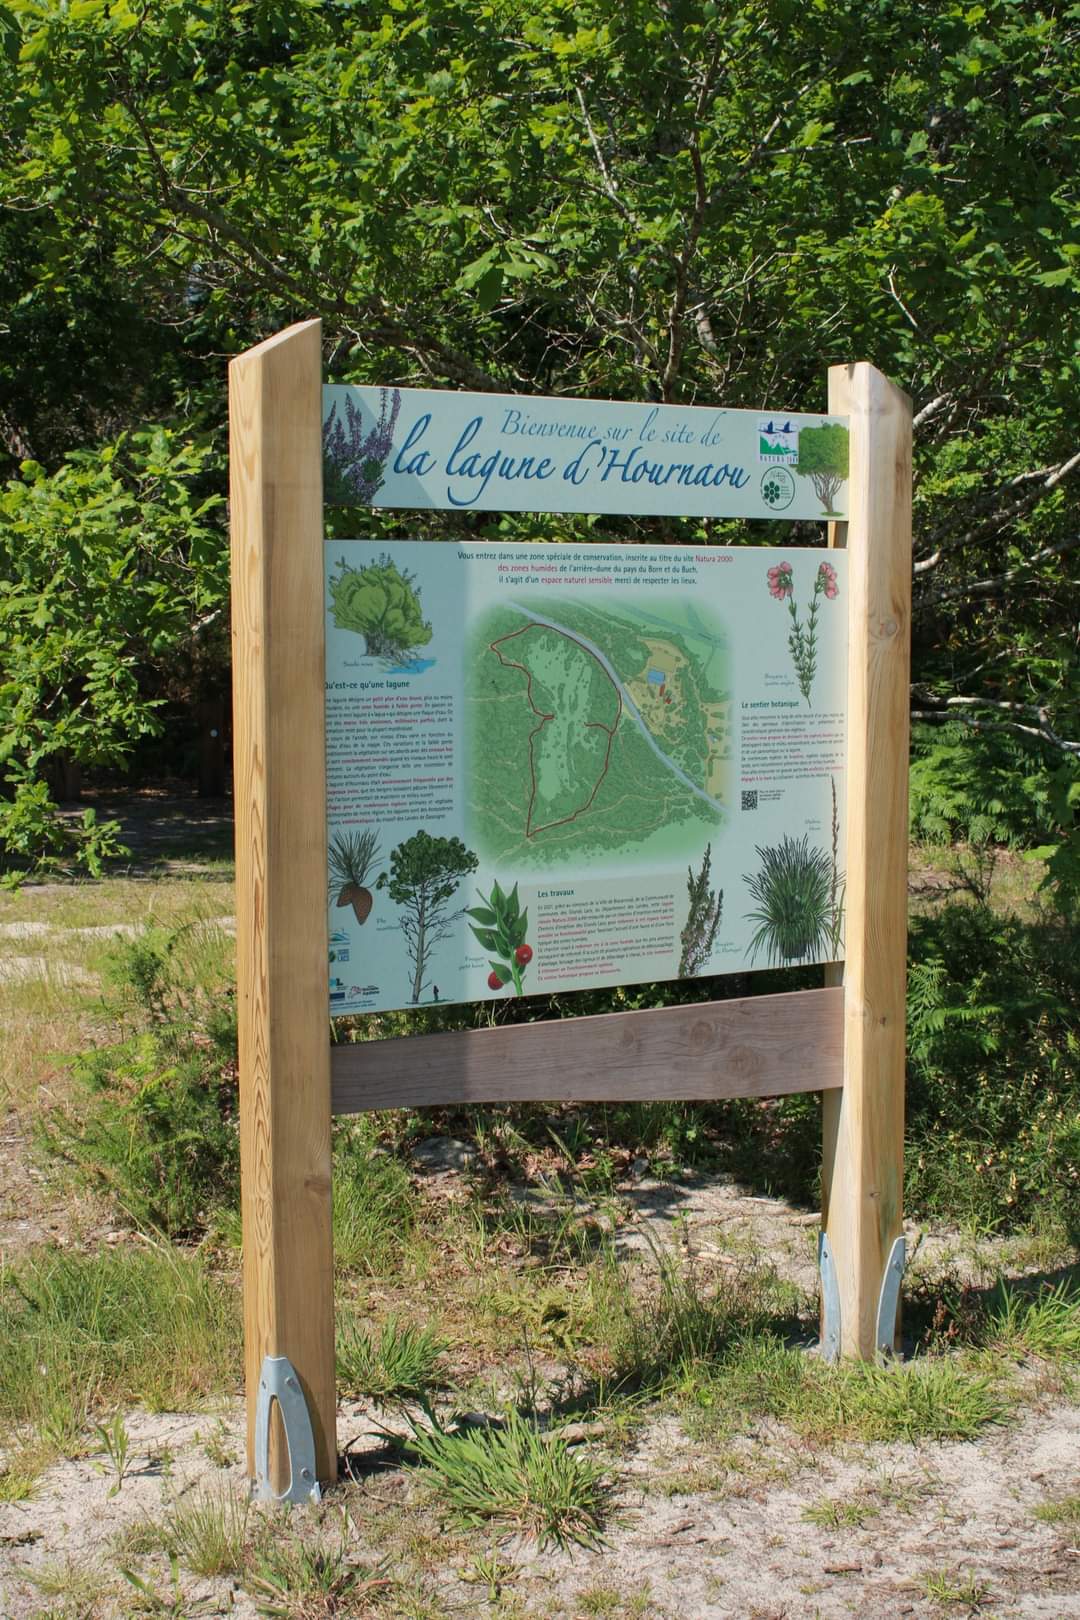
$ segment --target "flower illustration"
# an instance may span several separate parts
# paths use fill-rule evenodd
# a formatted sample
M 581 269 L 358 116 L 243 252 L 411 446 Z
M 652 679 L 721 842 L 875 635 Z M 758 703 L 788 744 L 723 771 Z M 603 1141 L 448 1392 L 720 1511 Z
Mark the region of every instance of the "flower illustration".
M 835 600 L 839 593 L 836 568 L 827 561 L 821 562 L 816 573 L 805 625 L 801 622 L 798 608 L 794 599 L 793 565 L 786 560 L 767 570 L 769 596 L 779 601 L 787 601 L 791 625 L 788 642 L 800 690 L 809 708 L 813 681 L 816 671 L 816 641 L 819 598 L 823 596 L 828 600 Z
M 769 594 L 777 600 L 783 600 L 793 594 L 793 574 L 792 565 L 786 561 L 776 566 L 769 568 L 767 573 Z
M 821 562 L 818 571 L 818 588 L 823 592 L 827 599 L 831 600 L 836 598 L 838 594 L 838 587 L 836 571 L 834 567 L 827 562 Z
M 363 426 L 363 417 L 347 394 L 345 398 L 345 423 L 338 417 L 336 401 L 323 426 L 325 500 L 331 504 L 371 505 L 383 482 L 383 472 L 393 446 L 393 437 L 401 404 L 401 390 L 381 388 L 380 393 L 380 415 L 374 426 L 365 434 Z

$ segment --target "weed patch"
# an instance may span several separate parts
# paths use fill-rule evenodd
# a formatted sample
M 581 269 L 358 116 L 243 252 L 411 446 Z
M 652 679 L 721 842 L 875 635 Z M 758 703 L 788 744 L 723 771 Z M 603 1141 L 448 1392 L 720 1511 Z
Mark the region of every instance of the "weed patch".
M 955 1361 L 927 1359 L 896 1367 L 849 1362 L 828 1366 L 785 1344 L 773 1335 L 743 1338 L 727 1350 L 713 1369 L 701 1367 L 683 1391 L 692 1427 L 727 1434 L 753 1418 L 773 1417 L 816 1445 L 827 1445 L 842 1439 L 870 1442 L 971 1439 L 987 1426 L 1005 1421 L 1011 1406 L 999 1385 L 987 1376 L 969 1371 Z
M 184 936 L 201 933 L 194 924 L 169 934 L 156 929 L 114 948 L 106 964 L 122 1016 L 133 1018 L 136 1027 L 122 1041 L 84 1052 L 73 1063 L 77 1097 L 39 1125 L 39 1135 L 48 1152 L 71 1163 L 84 1181 L 107 1195 L 114 1206 L 139 1226 L 176 1238 L 202 1235 L 217 1207 L 239 1202 L 239 1141 L 235 1009 L 231 998 L 206 995 L 181 966 Z
M 333 1175 L 333 1225 L 335 1264 L 342 1270 L 358 1271 L 380 1277 L 399 1267 L 405 1249 L 417 1228 L 418 1200 L 404 1164 L 371 1141 L 361 1125 L 341 1125 L 335 1133 Z
M 92 1412 L 108 1405 L 140 1403 L 154 1409 L 178 1410 L 209 1395 L 235 1387 L 238 1376 L 239 1325 L 235 1299 L 201 1262 L 162 1243 L 85 1255 L 45 1251 L 5 1271 L 0 1279 L 0 1356 L 6 1371 L 0 1387 L 0 1417 L 14 1429 L 27 1431 L 54 1452 L 72 1448 Z
M 336 1356 L 339 1393 L 355 1397 L 360 1396 L 383 1402 L 423 1398 L 438 1382 L 438 1362 L 446 1344 L 431 1327 L 419 1328 L 390 1316 L 377 1334 L 339 1311 Z
M 605 1469 L 596 1460 L 572 1449 L 555 1431 L 543 1432 L 534 1421 L 511 1409 L 502 1425 L 461 1431 L 415 1430 L 410 1444 L 438 1498 L 454 1520 L 466 1528 L 492 1521 L 536 1537 L 541 1545 L 597 1544 L 610 1486 Z

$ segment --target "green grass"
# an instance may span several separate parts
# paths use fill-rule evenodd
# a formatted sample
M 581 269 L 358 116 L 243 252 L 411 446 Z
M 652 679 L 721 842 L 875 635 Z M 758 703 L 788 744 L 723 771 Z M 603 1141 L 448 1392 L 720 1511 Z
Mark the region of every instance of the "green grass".
M 831 1367 L 767 1334 L 747 1336 L 733 1344 L 711 1368 L 700 1366 L 686 1383 L 682 1396 L 690 1428 L 707 1434 L 730 1434 L 756 1418 L 774 1417 L 817 1446 L 827 1446 L 843 1440 L 877 1442 L 974 1439 L 986 1427 L 1005 1422 L 1012 1408 L 1009 1395 L 998 1380 L 951 1360 L 923 1358 L 899 1367 L 846 1362 Z
M 161 1548 L 194 1575 L 205 1578 L 240 1575 L 244 1569 L 248 1531 L 249 1503 L 226 1485 L 216 1490 L 206 1490 L 181 1498 L 170 1507 L 158 1527 Z
M 828 1530 L 860 1529 L 880 1514 L 880 1507 L 864 1493 L 857 1493 L 847 1498 L 825 1498 L 804 1508 L 801 1516 L 804 1521 Z
M 1041 1522 L 1061 1527 L 1075 1547 L 1080 1548 L 1080 1493 L 1042 1504 L 1034 1510 L 1034 1517 Z
M 438 1383 L 438 1362 L 447 1345 L 432 1327 L 417 1327 L 390 1316 L 378 1333 L 363 1326 L 339 1308 L 337 1314 L 337 1337 L 336 1358 L 339 1395 L 360 1396 L 382 1402 L 421 1399 Z
M 926 1572 L 922 1578 L 923 1591 L 928 1599 L 945 1607 L 961 1607 L 975 1613 L 983 1604 L 989 1595 L 989 1588 L 971 1573 L 943 1570 Z
M 1002 1280 L 990 1297 L 979 1337 L 993 1350 L 1019 1358 L 1034 1357 L 1056 1361 L 1080 1361 L 1080 1282 L 1064 1279 L 1055 1286 L 1047 1286 L 1034 1294 L 1021 1286 L 1011 1286 Z
M 240 1328 L 236 1296 L 210 1273 L 204 1262 L 160 1242 L 87 1254 L 49 1250 L 35 1253 L 0 1273 L 0 1361 L 6 1372 L 0 1384 L 0 1421 L 23 1436 L 25 1445 L 56 1454 L 75 1447 L 92 1414 L 123 1404 L 140 1404 L 157 1410 L 181 1410 L 238 1385 Z
M 333 1544 L 292 1531 L 287 1518 L 264 1520 L 250 1553 L 242 1583 L 254 1601 L 259 1613 L 273 1620 L 309 1620 L 370 1613 L 368 1602 L 386 1591 L 390 1584 L 377 1568 L 354 1561 L 344 1519 L 340 1535 Z
M 335 1265 L 341 1270 L 362 1272 L 370 1276 L 384 1276 L 399 1269 L 407 1247 L 415 1259 L 417 1246 L 411 1243 L 417 1228 L 418 1199 L 404 1163 L 371 1142 L 361 1125 L 339 1126 L 335 1136 L 333 1172 L 333 1226 Z
M 590 1337 L 602 1356 L 605 1379 L 619 1391 L 657 1389 L 687 1376 L 693 1367 L 710 1365 L 733 1342 L 765 1328 L 785 1302 L 791 1304 L 768 1268 L 749 1264 L 707 1285 L 693 1270 L 682 1266 L 666 1254 L 654 1254 L 654 1267 L 633 1268 L 619 1263 L 609 1251 L 594 1268 L 590 1281 L 591 1312 Z
M 466 1528 L 492 1522 L 537 1538 L 541 1546 L 595 1545 L 599 1539 L 611 1483 L 601 1463 L 570 1447 L 555 1431 L 544 1433 L 534 1421 L 511 1409 L 501 1425 L 452 1432 L 441 1429 L 415 1431 L 410 1444 L 436 1497 L 454 1521 Z

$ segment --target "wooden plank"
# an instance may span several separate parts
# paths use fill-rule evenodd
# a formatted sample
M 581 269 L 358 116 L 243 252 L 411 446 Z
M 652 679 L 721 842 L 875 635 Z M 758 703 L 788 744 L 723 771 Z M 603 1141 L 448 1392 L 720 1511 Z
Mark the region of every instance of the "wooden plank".
M 232 552 L 237 934 L 245 1351 L 249 1472 L 253 1472 L 254 1411 L 259 1370 L 265 1354 L 285 1354 L 299 1373 L 312 1419 L 320 1481 L 336 1476 L 329 1065 L 327 1036 L 328 954 L 324 897 L 326 880 L 320 322 L 312 321 L 293 327 L 233 360 L 230 366 L 230 473 Z M 271 1447 L 271 1487 L 279 1493 L 288 1484 L 288 1461 L 276 1432 Z
M 842 1084 L 842 991 L 823 989 L 667 1008 L 335 1046 L 331 1053 L 333 1110 L 340 1114 L 395 1107 L 536 1100 L 613 1101 L 708 1099 L 776 1095 L 833 1088 Z
M 830 542 L 848 549 L 849 636 L 846 902 L 844 992 L 844 1085 L 824 1099 L 823 1228 L 828 1234 L 837 1270 L 841 1309 L 841 1354 L 872 1359 L 876 1353 L 876 1313 L 881 1284 L 892 1243 L 902 1230 L 905 1031 L 911 543 L 911 407 L 909 399 L 872 366 L 865 363 L 829 368 L 829 409 L 850 418 L 851 458 L 848 524 L 835 526 Z

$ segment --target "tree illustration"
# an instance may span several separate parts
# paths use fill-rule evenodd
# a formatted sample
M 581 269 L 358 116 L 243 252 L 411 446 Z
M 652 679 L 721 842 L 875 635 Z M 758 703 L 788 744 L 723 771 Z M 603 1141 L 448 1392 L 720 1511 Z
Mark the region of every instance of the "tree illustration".
M 801 429 L 798 442 L 798 459 L 794 471 L 810 479 L 826 515 L 834 515 L 833 502 L 841 486 L 848 477 L 849 448 L 849 431 L 843 424 L 826 424 L 819 427 Z
M 416 834 L 394 848 L 390 861 L 390 872 L 381 876 L 376 887 L 386 887 L 390 897 L 402 910 L 400 925 L 413 967 L 412 1004 L 419 1003 L 423 989 L 426 970 L 435 946 L 448 935 L 455 920 L 463 914 L 464 907 L 449 914 L 445 908 L 458 889 L 461 879 L 478 867 L 478 858 L 457 838 L 435 837 L 419 829 Z
M 429 643 L 432 637 L 432 626 L 423 620 L 419 592 L 415 586 L 415 576 L 398 568 L 390 556 L 384 553 L 373 563 L 359 569 L 352 568 L 343 557 L 338 561 L 339 574 L 329 580 L 334 626 L 364 635 L 367 654 L 401 661 L 407 659 Z
M 687 921 L 680 937 L 682 949 L 679 968 L 679 977 L 687 977 L 699 974 L 709 958 L 722 914 L 723 891 L 716 892 L 709 888 L 711 860 L 711 842 L 705 851 L 701 868 L 696 877 L 692 868 L 688 868 L 689 911 Z

